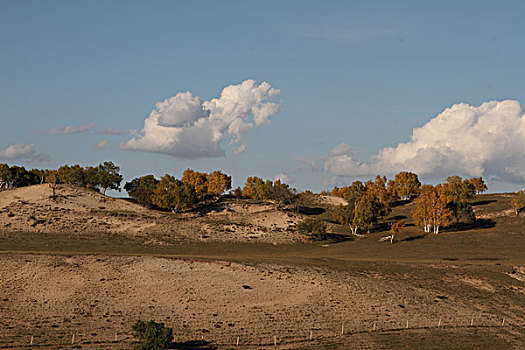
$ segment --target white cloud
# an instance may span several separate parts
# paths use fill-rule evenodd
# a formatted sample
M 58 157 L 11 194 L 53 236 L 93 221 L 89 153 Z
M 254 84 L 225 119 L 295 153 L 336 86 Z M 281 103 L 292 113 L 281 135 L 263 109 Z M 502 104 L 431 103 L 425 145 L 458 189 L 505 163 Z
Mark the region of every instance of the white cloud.
M 280 173 L 274 177 L 274 181 L 279 180 L 283 183 L 287 184 L 291 184 L 294 183 L 295 179 L 291 176 L 285 173 Z
M 221 141 L 228 140 L 230 145 L 236 146 L 234 152 L 240 153 L 247 147 L 243 142 L 243 136 L 248 130 L 270 122 L 270 117 L 279 111 L 279 105 L 271 101 L 279 95 L 280 91 L 271 87 L 268 83 L 264 82 L 258 85 L 254 80 L 246 80 L 240 84 L 227 86 L 223 89 L 220 97 L 206 101 L 188 92 L 182 92 L 156 104 L 156 108 L 144 122 L 144 128 L 131 139 L 120 145 L 122 149 L 160 153 L 183 158 L 212 157 L 225 156 L 225 151 L 221 146 Z
M 108 141 L 104 140 L 102 140 L 98 142 L 96 146 L 97 148 L 101 149 L 107 146 L 108 145 Z
M 338 145 L 331 154 L 323 159 L 324 172 L 337 176 L 374 176 L 378 174 L 392 174 L 405 170 L 411 171 L 428 178 L 439 178 L 454 174 L 466 176 L 482 176 L 491 180 L 519 183 L 525 182 L 525 116 L 522 106 L 517 100 L 487 102 L 477 107 L 462 103 L 448 108 L 420 128 L 415 128 L 409 142 L 401 143 L 394 147 L 388 147 L 383 149 L 367 163 L 357 160 L 353 151 L 346 146 Z
M 33 144 L 16 143 L 18 144 L 13 144 L 8 147 L 4 149 L 0 149 L 0 160 L 17 160 L 40 161 L 44 161 L 49 160 L 50 157 L 48 155 L 40 154 L 36 154 Z
M 57 126 L 51 129 L 45 130 L 43 132 L 48 134 L 57 135 L 65 135 L 81 133 L 89 131 L 93 129 L 96 125 L 96 123 L 92 123 L 90 124 L 74 126 Z

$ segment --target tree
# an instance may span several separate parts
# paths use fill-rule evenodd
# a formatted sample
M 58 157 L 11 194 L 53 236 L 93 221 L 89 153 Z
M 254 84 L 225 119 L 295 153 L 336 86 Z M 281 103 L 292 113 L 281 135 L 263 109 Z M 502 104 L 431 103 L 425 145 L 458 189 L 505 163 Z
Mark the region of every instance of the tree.
M 390 239 L 391 245 L 396 235 L 400 234 L 400 233 L 402 229 L 405 225 L 405 222 L 403 221 L 397 221 L 399 222 L 390 223 L 390 235 L 382 238 L 380 241 L 384 241 Z
M 72 166 L 66 165 L 62 166 L 58 169 L 58 173 L 60 178 L 62 182 L 68 184 L 72 184 L 80 186 L 85 186 L 85 169 L 78 164 Z
M 454 175 L 447 177 L 446 181 L 443 186 L 445 189 L 447 198 L 450 202 L 451 200 L 466 202 L 473 200 L 475 197 L 475 193 L 476 191 L 474 185 L 468 180 L 464 180 L 459 176 Z
M 11 173 L 10 168 L 8 164 L 2 163 L 4 164 L 0 164 L 0 188 L 7 188 L 10 186 L 11 180 Z
M 311 235 L 313 238 L 321 240 L 326 238 L 326 225 L 324 221 L 320 219 L 316 218 L 307 218 L 298 224 L 298 229 L 300 233 Z
M 196 192 L 199 197 L 205 196 L 208 192 L 208 174 L 199 172 L 193 170 L 188 168 L 184 171 L 182 176 L 181 181 L 185 182 L 194 186 Z
M 343 225 L 347 225 L 351 223 L 353 216 L 353 206 L 339 204 L 336 208 L 332 214 L 332 219 L 338 223 Z
M 441 185 L 434 186 L 428 185 L 423 185 L 420 190 L 420 194 L 414 202 L 414 207 L 411 212 L 411 215 L 415 223 L 423 226 L 425 232 L 430 232 L 430 229 L 433 228 L 434 233 L 438 235 L 440 227 L 448 226 L 451 215 L 451 212 L 448 206 L 448 201 L 445 187 Z
M 478 194 L 479 194 L 486 191 L 488 189 L 481 176 L 476 178 L 471 178 L 466 181 L 470 182 L 473 185 L 477 195 Z
M 343 198 L 349 202 L 354 202 L 358 199 L 365 195 L 366 191 L 365 185 L 360 181 L 355 181 L 349 186 L 340 188 L 336 187 L 332 190 L 332 195 L 337 196 Z
M 57 186 L 60 182 L 58 172 L 57 170 L 46 170 L 45 173 L 44 178 L 45 176 L 45 182 L 49 184 L 49 186 L 52 190 L 52 198 L 55 199 L 56 197 L 56 192 Z
M 388 182 L 388 189 L 391 195 L 395 196 L 404 201 L 410 200 L 413 196 L 417 195 L 421 184 L 418 178 L 417 174 L 410 172 L 403 171 L 395 175 L 395 179 Z
M 31 177 L 29 172 L 23 167 L 16 166 L 12 166 L 9 170 L 10 174 L 9 181 L 9 187 L 15 188 L 20 187 L 29 186 L 31 183 Z
M 456 219 L 457 224 L 462 217 L 465 217 L 469 220 L 475 220 L 475 216 L 471 206 L 471 205 L 467 203 L 475 198 L 476 190 L 474 184 L 469 180 L 464 180 L 458 176 L 451 176 L 446 179 L 444 186 L 448 203 L 447 204 L 452 214 Z
M 45 179 L 45 170 L 38 169 L 34 168 L 36 169 L 31 169 L 29 172 L 32 179 L 32 181 L 31 179 L 32 184 L 43 184 Z
M 231 177 L 219 171 L 215 171 L 207 176 L 207 192 L 215 195 L 219 195 L 230 189 L 231 189 Z
M 132 329 L 134 332 L 134 336 L 137 337 L 142 341 L 139 345 L 135 346 L 135 350 L 156 350 L 167 349 L 170 345 L 173 340 L 173 332 L 172 328 L 167 327 L 162 323 L 158 323 L 154 321 L 150 321 L 146 322 L 139 320 L 133 325 Z
M 370 180 L 365 183 L 366 194 L 374 197 L 375 198 L 386 207 L 388 207 L 388 203 L 390 199 L 389 192 L 386 187 L 386 177 L 377 175 L 374 181 Z
M 357 201 L 354 208 L 353 212 L 353 216 L 351 224 L 351 229 L 353 234 L 357 234 L 357 232 L 360 228 L 368 231 L 373 228 L 373 224 L 378 221 L 378 218 L 380 214 L 380 208 L 382 205 L 377 198 L 372 195 L 366 195 Z
M 457 225 L 462 219 L 468 222 L 472 222 L 476 220 L 475 215 L 471 205 L 466 202 L 453 200 L 448 203 L 447 206 L 450 210 L 452 215 L 455 219 Z
M 510 204 L 514 210 L 517 217 L 518 216 L 519 216 L 520 211 L 525 205 L 524 201 L 518 197 L 514 197 L 510 202 Z
M 129 196 L 137 200 L 138 203 L 145 206 L 152 207 L 153 205 L 153 199 L 154 191 L 159 181 L 152 175 L 146 175 L 132 180 L 124 185 L 124 189 L 128 192 Z
M 192 185 L 177 179 L 170 175 L 166 174 L 160 181 L 155 188 L 152 203 L 163 209 L 168 209 L 173 212 L 177 212 L 191 208 L 197 202 L 197 197 L 195 189 Z
M 111 189 L 120 191 L 120 184 L 122 181 L 123 177 L 119 174 L 120 168 L 110 161 L 102 163 L 97 167 L 98 173 L 98 186 L 102 191 L 105 196 L 107 189 Z

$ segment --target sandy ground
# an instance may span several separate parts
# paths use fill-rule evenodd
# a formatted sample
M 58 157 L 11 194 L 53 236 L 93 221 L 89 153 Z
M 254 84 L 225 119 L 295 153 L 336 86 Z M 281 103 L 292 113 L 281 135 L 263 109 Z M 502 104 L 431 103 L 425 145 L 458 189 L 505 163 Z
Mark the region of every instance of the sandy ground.
M 243 242 L 258 242 L 278 244 L 307 241 L 306 237 L 296 232 L 295 227 L 304 218 L 300 215 L 276 209 L 274 204 L 246 205 L 241 202 L 219 203 L 210 207 L 204 212 L 193 212 L 182 214 L 173 214 L 150 210 L 125 200 L 105 196 L 97 192 L 74 186 L 60 185 L 56 192 L 56 198 L 52 198 L 52 189 L 46 184 L 0 191 L 0 234 L 23 232 L 35 232 L 65 234 L 116 234 L 142 238 L 149 243 L 168 244 L 185 242 L 208 241 L 226 242 L 230 241 Z
M 466 342 L 462 348 L 475 348 L 482 344 L 494 344 L 517 349 L 524 347 L 523 329 L 525 310 L 523 306 L 524 282 L 501 273 L 482 271 L 476 268 L 444 265 L 391 265 L 371 264 L 335 269 L 312 266 L 243 265 L 225 262 L 208 262 L 149 257 L 4 255 L 0 255 L 0 345 L 11 348 L 25 348 L 33 335 L 33 344 L 42 348 L 51 348 L 128 349 L 132 346 L 131 325 L 139 319 L 162 321 L 174 329 L 175 341 L 205 340 L 220 348 L 232 348 L 239 338 L 240 347 L 249 349 L 272 348 L 276 339 L 279 348 L 407 348 L 403 337 L 397 344 L 393 337 L 384 338 L 385 333 L 399 337 L 410 334 L 410 341 L 430 336 L 429 341 L 435 341 L 441 336 L 463 338 Z M 504 317 L 507 326 L 500 327 Z

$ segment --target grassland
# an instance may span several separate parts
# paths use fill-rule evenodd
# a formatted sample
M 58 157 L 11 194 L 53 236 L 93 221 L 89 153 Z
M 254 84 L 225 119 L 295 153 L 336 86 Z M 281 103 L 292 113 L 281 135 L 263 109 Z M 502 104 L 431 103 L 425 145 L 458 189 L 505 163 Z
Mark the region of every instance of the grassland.
M 386 224 L 362 238 L 353 237 L 346 228 L 331 223 L 332 239 L 324 241 L 300 241 L 281 244 L 230 241 L 226 242 L 189 241 L 170 244 L 158 239 L 151 245 L 151 238 L 139 235 L 23 232 L 6 231 L 0 235 L 0 250 L 4 268 L 0 270 L 0 306 L 4 316 L 0 326 L 4 348 L 27 348 L 29 335 L 35 333 L 42 349 L 57 341 L 56 348 L 129 348 L 133 341 L 129 326 L 140 317 L 161 320 L 174 328 L 178 345 L 188 348 L 237 348 L 236 339 L 240 338 L 239 349 L 275 348 L 331 349 L 335 348 L 482 349 L 524 348 L 525 302 L 524 264 L 525 215 L 515 216 L 509 209 L 510 194 L 479 195 L 474 205 L 478 219 L 475 223 L 455 225 L 437 235 L 423 233 L 421 228 L 412 225 L 409 216 L 410 204 L 395 207 L 384 222 L 406 219 L 407 225 L 394 244 L 378 240 L 387 234 Z M 330 208 L 326 207 L 317 216 L 328 218 Z M 53 285 L 70 291 L 66 296 Z M 71 344 L 71 335 L 77 333 L 76 344 Z M 207 222 L 224 219 L 206 217 Z

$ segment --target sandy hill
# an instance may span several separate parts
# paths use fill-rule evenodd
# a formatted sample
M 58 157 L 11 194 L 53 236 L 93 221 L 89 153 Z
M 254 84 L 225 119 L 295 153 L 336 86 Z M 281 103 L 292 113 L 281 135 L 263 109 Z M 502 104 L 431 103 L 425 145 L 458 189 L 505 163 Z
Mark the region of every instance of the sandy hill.
M 120 234 L 144 238 L 147 242 L 160 244 L 190 241 L 227 241 L 281 243 L 304 241 L 304 237 L 295 231 L 295 225 L 301 219 L 300 215 L 279 210 L 272 203 L 250 204 L 235 201 L 215 204 L 200 211 L 182 214 L 166 213 L 147 209 L 124 199 L 109 197 L 95 191 L 75 186 L 62 185 L 57 188 L 55 199 L 50 187 L 46 184 L 0 191 L 0 232 L 6 233 L 15 232 L 40 232 L 44 233 L 89 235 L 106 234 Z

